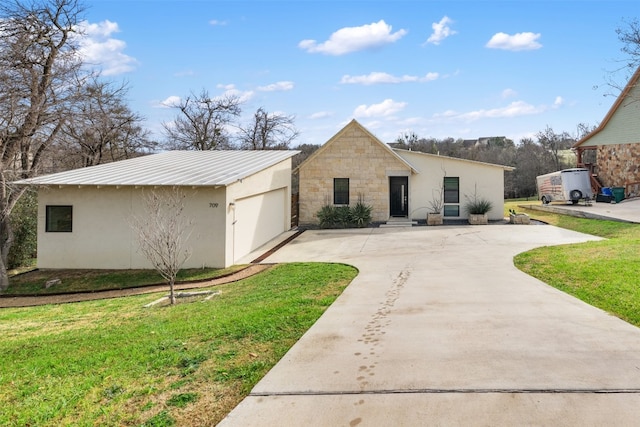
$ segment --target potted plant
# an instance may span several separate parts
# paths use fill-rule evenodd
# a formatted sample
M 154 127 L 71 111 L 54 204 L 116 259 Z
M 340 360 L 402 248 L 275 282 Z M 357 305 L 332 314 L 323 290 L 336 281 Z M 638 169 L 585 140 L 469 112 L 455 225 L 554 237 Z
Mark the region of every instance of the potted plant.
M 427 214 L 427 225 L 443 225 L 444 194 L 444 177 L 446 177 L 446 172 L 443 167 L 443 178 L 440 187 L 432 190 L 432 198 L 429 202 L 429 210 Z
M 517 213 L 515 210 L 511 209 L 509 211 L 509 223 L 512 224 L 530 224 L 530 218 L 527 214 L 523 213 Z
M 427 225 L 443 225 L 443 213 L 442 213 L 444 205 L 443 198 L 444 189 L 442 187 L 439 189 L 435 189 L 432 191 L 433 197 L 429 202 L 429 211 L 427 214 Z
M 488 213 L 493 207 L 492 202 L 487 199 L 477 195 L 477 186 L 472 197 L 470 197 L 465 195 L 466 200 L 465 207 L 468 214 L 468 222 L 473 225 L 484 225 L 488 224 Z

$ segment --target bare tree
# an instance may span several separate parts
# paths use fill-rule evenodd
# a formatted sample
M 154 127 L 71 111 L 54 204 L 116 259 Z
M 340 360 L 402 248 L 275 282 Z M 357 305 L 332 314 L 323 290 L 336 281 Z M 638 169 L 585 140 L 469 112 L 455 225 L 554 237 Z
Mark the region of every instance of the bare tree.
M 9 283 L 6 268 L 8 254 L 14 239 L 10 218 L 11 211 L 25 190 L 24 187 L 11 186 L 10 182 L 16 179 L 34 177 L 46 152 L 58 136 L 68 116 L 69 108 L 75 97 L 74 85 L 77 81 L 81 65 L 77 51 L 77 38 L 72 37 L 80 20 L 83 9 L 77 0 L 35 0 L 24 3 L 14 0 L 0 3 L 0 214 L 0 290 L 6 289 Z
M 520 142 L 516 150 L 514 165 L 516 169 L 514 172 L 514 189 L 515 197 L 529 197 L 536 194 L 536 176 L 557 170 L 554 166 L 554 161 L 550 153 L 541 144 L 537 143 L 531 138 L 523 138 Z
M 288 149 L 290 144 L 299 134 L 294 125 L 295 116 L 288 116 L 276 113 L 270 114 L 261 107 L 254 113 L 253 120 L 244 127 L 240 127 L 239 132 L 240 147 L 249 150 L 259 150 Z
M 142 127 L 143 117 L 129 109 L 125 102 L 128 89 L 125 83 L 118 85 L 104 81 L 100 81 L 97 76 L 93 76 L 86 84 L 78 86 L 78 95 L 79 101 L 75 106 L 73 112 L 73 121 L 65 123 L 61 133 L 61 143 L 56 145 L 66 162 L 64 169 L 70 169 L 76 167 L 83 167 L 130 158 L 153 150 L 156 144 L 149 139 L 149 132 Z
M 623 45 L 621 51 L 628 56 L 625 60 L 627 66 L 632 72 L 640 66 L 640 22 L 637 17 L 625 22 L 626 27 L 619 27 L 615 30 L 619 40 Z
M 419 141 L 418 135 L 414 132 L 404 132 L 399 136 L 397 137 L 394 143 L 394 148 L 413 150 L 416 150 L 416 147 Z
M 204 88 L 198 95 L 192 94 L 171 107 L 180 110 L 174 121 L 162 123 L 166 139 L 166 147 L 170 149 L 191 150 L 211 150 L 232 148 L 227 128 L 231 123 L 233 119 L 241 114 L 241 99 L 235 96 L 227 96 L 212 98 Z
M 143 194 L 143 210 L 140 214 L 131 216 L 130 224 L 136 235 L 140 250 L 162 277 L 166 280 L 169 287 L 171 305 L 176 303 L 174 288 L 176 277 L 183 264 L 187 261 L 191 254 L 191 249 L 184 246 L 191 233 L 193 221 L 186 216 L 185 209 L 185 201 L 186 195 L 177 187 L 164 190 L 152 190 Z
M 619 40 L 622 44 L 620 51 L 627 56 L 616 61 L 621 65 L 617 68 L 609 72 L 606 78 L 606 83 L 605 88 L 608 88 L 604 94 L 606 96 L 618 97 L 627 85 L 627 83 L 632 75 L 640 66 L 640 21 L 636 18 L 627 20 L 623 20 L 623 24 L 615 30 Z M 636 102 L 639 100 L 637 96 L 630 96 L 624 101 L 628 103 Z M 600 85 L 594 85 L 594 89 L 598 89 Z
M 555 170 L 560 170 L 564 166 L 561 161 L 560 155 L 560 151 L 569 149 L 575 142 L 567 132 L 563 132 L 557 135 L 552 128 L 547 126 L 544 131 L 540 131 L 536 135 L 538 142 L 549 154 L 553 160 Z

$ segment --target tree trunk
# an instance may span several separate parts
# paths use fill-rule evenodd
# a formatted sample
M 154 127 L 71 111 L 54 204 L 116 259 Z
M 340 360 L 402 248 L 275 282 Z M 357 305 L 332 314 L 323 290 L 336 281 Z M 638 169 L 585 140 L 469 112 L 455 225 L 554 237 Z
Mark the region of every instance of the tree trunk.
M 9 281 L 6 266 L 2 261 L 0 268 L 0 291 L 4 291 L 8 288 L 9 284 Z
M 0 291 L 4 291 L 9 287 L 9 283 L 7 271 L 7 264 L 9 252 L 14 239 L 13 231 L 11 225 L 9 215 L 4 215 L 0 220 L 0 235 L 3 241 L 0 244 Z
M 171 279 L 169 282 L 170 292 L 170 301 L 171 305 L 175 305 L 176 303 L 175 291 L 174 290 L 175 279 Z

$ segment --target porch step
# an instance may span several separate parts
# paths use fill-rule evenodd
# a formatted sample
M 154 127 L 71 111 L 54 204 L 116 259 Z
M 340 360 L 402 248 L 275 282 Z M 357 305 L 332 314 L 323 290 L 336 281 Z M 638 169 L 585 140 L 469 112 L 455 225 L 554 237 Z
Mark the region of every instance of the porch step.
M 386 223 L 380 225 L 380 227 L 411 227 L 418 224 L 417 221 L 413 221 L 408 218 L 395 218 L 391 217 Z

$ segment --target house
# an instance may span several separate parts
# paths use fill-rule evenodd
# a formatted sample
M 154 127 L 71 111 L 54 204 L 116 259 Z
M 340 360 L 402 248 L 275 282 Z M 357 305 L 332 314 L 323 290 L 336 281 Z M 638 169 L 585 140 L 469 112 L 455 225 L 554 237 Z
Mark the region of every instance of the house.
M 38 267 L 44 269 L 63 268 L 82 269 L 125 269 L 152 268 L 150 264 L 138 249 L 136 234 L 130 225 L 130 217 L 144 212 L 143 193 L 152 189 L 160 193 L 178 186 L 186 196 L 185 208 L 194 225 L 185 247 L 191 248 L 192 254 L 183 268 L 226 267 L 290 228 L 291 170 L 291 159 L 298 151 L 171 151 L 18 181 L 17 184 L 38 186 Z
M 299 175 L 299 222 L 300 226 L 317 224 L 316 212 L 326 205 L 351 205 L 361 199 L 372 208 L 372 222 L 384 222 L 393 217 L 421 220 L 425 219 L 432 200 L 443 190 L 445 219 L 467 219 L 467 213 L 463 207 L 467 197 L 471 197 L 475 194 L 492 202 L 493 208 L 489 214 L 489 220 L 503 220 L 504 192 L 504 172 L 514 170 L 510 167 L 393 148 L 382 142 L 357 121 L 353 120 L 293 171 Z
M 640 79 L 640 68 L 637 69 L 598 127 L 586 136 L 573 145 L 577 155 L 577 166 L 588 168 L 591 172 L 593 189 L 597 195 L 602 187 L 625 187 L 625 196 L 640 195 L 640 88 L 638 84 Z

